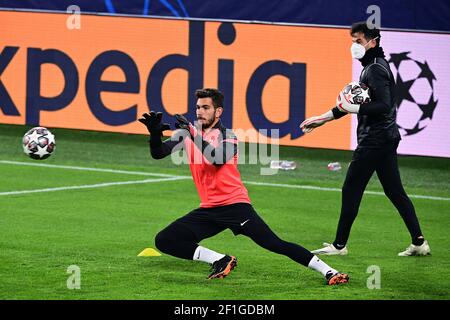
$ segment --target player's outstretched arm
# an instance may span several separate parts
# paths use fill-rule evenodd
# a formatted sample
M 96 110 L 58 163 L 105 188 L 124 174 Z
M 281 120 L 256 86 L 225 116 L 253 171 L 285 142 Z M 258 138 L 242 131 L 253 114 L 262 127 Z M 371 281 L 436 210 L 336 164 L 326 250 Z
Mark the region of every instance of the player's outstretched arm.
M 149 143 L 151 156 L 155 159 L 161 159 L 171 154 L 173 150 L 178 143 L 174 141 L 168 140 L 162 142 L 163 131 L 170 129 L 170 125 L 166 123 L 161 123 L 162 117 L 162 112 L 155 113 L 153 110 L 149 113 L 142 114 L 142 118 L 138 119 L 138 121 L 145 125 L 150 134 L 150 138 Z
M 300 125 L 300 127 L 304 133 L 308 133 L 315 129 L 316 128 L 321 126 L 327 122 L 335 119 L 335 118 L 333 113 L 331 109 L 330 111 L 318 116 L 311 117 L 303 121 Z

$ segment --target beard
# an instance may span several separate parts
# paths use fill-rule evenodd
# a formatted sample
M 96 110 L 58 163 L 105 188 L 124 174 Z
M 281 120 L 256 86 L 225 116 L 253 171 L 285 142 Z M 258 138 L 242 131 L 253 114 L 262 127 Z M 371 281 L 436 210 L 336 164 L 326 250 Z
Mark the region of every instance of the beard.
M 211 127 L 215 120 L 215 113 L 214 113 L 211 118 L 207 119 L 206 118 L 202 118 L 202 130 L 209 129 Z

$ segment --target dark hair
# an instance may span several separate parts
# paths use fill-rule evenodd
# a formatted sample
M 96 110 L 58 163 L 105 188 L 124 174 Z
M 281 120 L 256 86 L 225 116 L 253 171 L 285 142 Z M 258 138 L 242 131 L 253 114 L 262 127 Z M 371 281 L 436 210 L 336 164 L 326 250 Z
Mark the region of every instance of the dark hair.
M 196 90 L 195 95 L 197 99 L 200 98 L 211 98 L 214 106 L 215 108 L 222 107 L 223 109 L 223 103 L 224 97 L 222 93 L 217 89 L 211 88 L 203 88 L 205 89 L 200 89 Z
M 350 32 L 351 36 L 352 35 L 360 32 L 364 34 L 364 38 L 368 41 L 376 38 L 376 46 L 380 46 L 380 40 L 381 36 L 380 34 L 380 30 L 378 29 L 374 26 L 369 27 L 366 21 L 362 21 L 364 22 L 357 22 L 353 24 L 352 24 Z

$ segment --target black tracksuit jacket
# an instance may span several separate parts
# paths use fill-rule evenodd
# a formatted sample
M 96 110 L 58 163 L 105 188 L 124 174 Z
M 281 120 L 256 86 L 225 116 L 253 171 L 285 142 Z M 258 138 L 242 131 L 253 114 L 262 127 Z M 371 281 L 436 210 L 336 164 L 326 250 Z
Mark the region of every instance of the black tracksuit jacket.
M 360 60 L 364 68 L 361 73 L 359 81 L 365 84 L 369 87 L 369 93 L 371 98 L 371 102 L 361 105 L 358 115 L 358 121 L 357 134 L 358 148 L 379 148 L 396 143 L 401 139 L 396 121 L 395 84 L 394 77 L 390 69 L 389 64 L 385 58 L 381 47 L 377 47 L 368 50 L 363 58 Z M 332 110 L 335 120 L 343 117 L 347 113 L 341 112 L 336 106 Z

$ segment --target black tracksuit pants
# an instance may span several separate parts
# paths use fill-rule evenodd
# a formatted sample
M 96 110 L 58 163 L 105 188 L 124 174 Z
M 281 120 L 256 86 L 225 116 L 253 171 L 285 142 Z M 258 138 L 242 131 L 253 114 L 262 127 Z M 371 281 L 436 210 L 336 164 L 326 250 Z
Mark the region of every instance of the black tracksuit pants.
M 342 207 L 335 240 L 333 244 L 339 248 L 343 246 L 347 243 L 352 225 L 357 215 L 363 194 L 368 182 L 375 171 L 382 185 L 386 195 L 397 209 L 406 225 L 414 243 L 416 243 L 418 237 L 422 236 L 422 234 L 413 204 L 406 194 L 401 181 L 397 160 L 397 152 L 398 142 L 378 148 L 362 148 L 358 147 L 354 152 L 346 177 L 342 190 Z
M 241 234 L 247 236 L 260 246 L 272 252 L 284 255 L 301 264 L 307 266 L 313 257 L 312 253 L 300 245 L 282 240 L 277 236 L 256 212 L 250 204 L 246 203 L 237 203 L 233 204 L 211 208 L 199 208 L 178 219 L 157 234 L 155 238 L 155 244 L 158 249 L 163 252 L 179 258 L 192 260 L 195 250 L 199 245 L 198 243 L 204 239 L 209 238 L 223 231 L 228 228 L 236 235 Z

